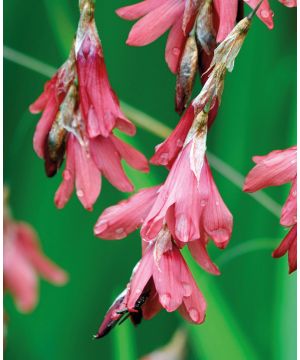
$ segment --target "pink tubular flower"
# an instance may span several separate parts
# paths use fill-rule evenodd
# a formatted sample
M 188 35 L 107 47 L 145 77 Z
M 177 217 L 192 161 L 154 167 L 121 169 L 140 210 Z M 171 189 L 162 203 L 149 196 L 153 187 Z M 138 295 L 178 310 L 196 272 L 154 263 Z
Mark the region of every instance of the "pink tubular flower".
M 37 154 L 44 159 L 46 174 L 50 177 L 55 175 L 66 157 L 66 168 L 63 175 L 63 181 L 55 196 L 55 202 L 58 208 L 62 208 L 70 198 L 75 184 L 77 196 L 86 209 L 91 210 L 100 193 L 101 185 L 101 175 L 105 176 L 115 187 L 122 191 L 133 191 L 133 186 L 125 174 L 121 164 L 122 159 L 126 160 L 128 164 L 137 169 L 144 172 L 148 171 L 147 159 L 140 153 L 117 138 L 112 131 L 116 128 L 130 135 L 135 134 L 135 126 L 125 117 L 120 108 L 118 99 L 111 88 L 106 70 L 101 43 L 97 31 L 94 18 L 94 4 L 92 0 L 80 0 L 80 6 L 81 14 L 75 40 L 68 59 L 49 82 L 47 82 L 43 94 L 29 107 L 32 113 L 44 112 L 36 128 L 34 139 L 34 148 Z
M 4 242 L 3 255 L 4 291 L 10 293 L 13 297 L 16 304 L 20 311 L 25 312 L 33 310 L 37 303 L 38 299 L 38 275 L 57 285 L 62 285 L 66 283 L 67 279 L 67 274 L 44 255 L 39 245 L 37 236 L 33 229 L 28 224 L 20 222 L 16 222 L 11 219 L 7 207 L 4 211 L 4 233 L 3 238 Z
M 196 284 L 190 271 L 178 248 L 172 239 L 170 232 L 166 228 L 161 230 L 160 236 L 157 237 L 155 243 L 148 245 L 141 260 L 134 269 L 132 276 L 126 290 L 121 295 L 114 303 L 106 315 L 96 337 L 98 338 L 106 335 L 117 322 L 122 321 L 123 314 L 128 314 L 132 319 L 134 324 L 138 324 L 142 318 L 149 319 L 153 317 L 161 308 L 165 308 L 169 313 L 178 310 L 185 319 L 193 323 L 199 324 L 203 322 L 205 318 L 206 304 L 204 299 Z
M 117 10 L 117 14 L 122 18 L 128 20 L 138 20 L 131 30 L 127 40 L 127 44 L 133 46 L 141 46 L 146 45 L 154 41 L 165 32 L 170 29 L 169 35 L 166 47 L 166 59 L 171 71 L 175 73 L 178 69 L 178 65 L 184 46 L 187 37 L 194 25 L 200 9 L 204 2 L 213 1 L 214 12 L 213 12 L 214 22 L 218 23 L 217 32 L 217 42 L 223 41 L 233 28 L 236 22 L 238 9 L 238 0 L 208 0 L 204 1 L 178 0 L 145 0 L 136 4 L 124 7 Z M 257 15 L 270 29 L 273 28 L 273 13 L 270 8 L 268 0 L 263 0 Z M 260 0 L 244 0 L 244 2 L 254 9 L 259 4 Z M 286 6 L 291 7 L 296 6 L 296 0 L 281 0 L 280 2 Z
M 289 271 L 291 273 L 296 270 L 297 266 L 297 203 L 296 199 L 297 187 L 297 147 L 294 146 L 285 150 L 277 150 L 272 152 L 265 156 L 257 156 L 253 157 L 253 161 L 257 164 L 249 173 L 246 178 L 244 186 L 244 191 L 250 192 L 254 192 L 269 186 L 276 186 L 291 182 L 292 186 L 287 200 L 282 209 L 280 221 L 281 225 L 286 227 L 290 227 L 290 231 L 279 246 L 273 253 L 273 257 L 281 257 L 288 251 Z
M 116 127 L 130 135 L 135 135 L 135 126 L 125 117 L 120 108 L 118 99 L 111 87 L 108 78 L 101 43 L 98 35 L 94 18 L 94 5 L 88 0 L 82 2 L 81 16 L 75 43 L 75 53 L 79 84 L 79 93 L 83 116 L 86 121 L 87 134 L 91 138 L 101 135 L 106 137 L 110 135 L 111 131 Z

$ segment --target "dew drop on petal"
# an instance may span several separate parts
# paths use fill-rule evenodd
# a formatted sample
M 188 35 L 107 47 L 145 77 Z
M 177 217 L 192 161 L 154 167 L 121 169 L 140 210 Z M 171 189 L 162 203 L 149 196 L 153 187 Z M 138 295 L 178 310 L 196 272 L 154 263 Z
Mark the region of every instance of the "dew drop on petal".
M 136 289 L 135 293 L 138 295 L 142 293 L 142 290 L 140 289 Z
M 65 170 L 63 173 L 63 176 L 64 180 L 69 181 L 71 178 L 71 174 L 69 170 Z
M 126 234 L 124 228 L 119 228 L 115 230 L 116 235 L 121 236 L 127 235 Z
M 176 47 L 175 46 L 172 50 L 173 55 L 178 56 L 179 56 L 180 52 L 180 49 Z
M 190 308 L 189 310 L 189 314 L 192 320 L 192 321 L 197 322 L 198 322 L 200 318 L 200 314 L 199 314 L 198 310 L 197 310 L 194 308 Z
M 185 297 L 189 297 L 192 293 L 192 288 L 190 284 L 184 282 L 182 283 L 184 294 L 183 296 Z
M 183 141 L 180 139 L 179 138 L 176 142 L 177 147 L 182 147 L 183 145 Z
M 295 197 L 297 196 L 297 191 L 296 190 L 292 192 L 292 196 Z
M 207 205 L 207 201 L 205 200 L 201 200 L 200 203 L 201 206 L 204 207 Z
M 160 157 L 160 163 L 163 165 L 167 165 L 169 158 L 168 153 L 162 153 Z
M 79 198 L 81 198 L 85 195 L 84 194 L 83 190 L 79 189 L 78 189 L 76 193 Z
M 171 295 L 167 293 L 160 296 L 160 301 L 163 307 L 169 306 L 168 305 L 171 299 Z
M 271 16 L 272 16 L 271 12 L 267 10 L 261 10 L 260 15 L 261 13 L 261 17 L 265 19 Z

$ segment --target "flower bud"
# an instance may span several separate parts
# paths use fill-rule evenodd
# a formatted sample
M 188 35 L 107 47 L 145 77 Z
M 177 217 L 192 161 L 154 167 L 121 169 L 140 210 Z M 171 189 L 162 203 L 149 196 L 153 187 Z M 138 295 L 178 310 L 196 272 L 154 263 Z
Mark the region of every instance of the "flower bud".
M 210 55 L 214 51 L 216 44 L 216 33 L 213 24 L 213 11 L 212 0 L 204 0 L 201 7 L 199 13 L 196 24 L 196 30 L 195 32 L 198 45 L 204 50 L 207 55 Z
M 48 137 L 47 142 L 45 146 L 45 168 L 47 176 L 51 177 L 54 176 L 61 165 L 64 157 L 65 151 L 67 132 L 66 126 L 70 126 L 74 116 L 74 112 L 77 104 L 77 90 L 75 84 L 71 85 L 58 113 L 50 131 Z
M 176 111 L 180 114 L 183 112 L 191 96 L 192 91 L 195 78 L 197 72 L 198 60 L 198 52 L 197 47 L 196 40 L 194 35 L 190 35 L 187 40 L 182 57 L 176 83 Z

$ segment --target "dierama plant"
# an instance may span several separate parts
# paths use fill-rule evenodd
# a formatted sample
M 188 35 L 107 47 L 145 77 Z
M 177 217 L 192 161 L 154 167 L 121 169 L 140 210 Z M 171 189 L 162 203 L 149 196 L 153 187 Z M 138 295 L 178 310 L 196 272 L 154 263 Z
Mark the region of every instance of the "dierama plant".
M 206 302 L 182 254 L 182 249 L 186 246 L 199 265 L 206 271 L 214 275 L 220 274 L 218 267 L 210 258 L 206 248 L 211 240 L 219 250 L 226 248 L 232 234 L 233 218 L 222 198 L 214 181 L 206 153 L 209 130 L 217 115 L 224 89 L 226 73 L 232 71 L 237 57 L 248 33 L 255 14 L 269 27 L 273 27 L 273 14 L 267 0 L 147 0 L 116 10 L 119 16 L 128 20 L 138 20 L 131 30 L 127 40 L 128 45 L 139 46 L 148 45 L 170 29 L 166 47 L 165 58 L 170 69 L 176 76 L 175 110 L 182 116 L 177 126 L 168 138 L 156 147 L 150 163 L 168 168 L 169 172 L 164 183 L 148 189 L 142 189 L 128 199 L 106 209 L 99 218 L 94 228 L 95 236 L 109 240 L 122 239 L 140 227 L 142 257 L 133 270 L 128 284 L 109 309 L 95 337 L 100 338 L 106 335 L 118 324 L 129 318 L 136 326 L 143 318 L 150 319 L 162 309 L 171 312 L 178 310 L 187 321 L 199 325 L 205 320 Z M 110 85 L 104 61 L 103 51 L 96 27 L 94 15 L 95 5 L 93 0 L 79 0 L 80 20 L 68 59 L 46 85 L 43 93 L 30 108 L 32 113 L 44 111 L 34 134 L 34 148 L 39 157 L 44 158 L 47 176 L 54 176 L 66 157 L 66 164 L 62 182 L 55 196 L 55 204 L 61 209 L 71 197 L 75 183 L 78 198 L 86 209 L 91 210 L 100 192 L 102 174 L 120 191 L 132 191 L 133 187 L 122 168 L 120 159 L 124 159 L 133 167 L 142 171 L 148 171 L 147 161 L 143 155 L 122 141 L 113 132 L 116 128 L 129 135 L 134 135 L 135 127 L 121 111 L 118 100 Z M 296 147 L 284 151 L 271 153 L 265 157 L 255 157 L 256 166 L 246 178 L 245 191 L 255 191 L 263 187 L 292 182 L 292 190 L 282 212 L 281 224 L 291 229 L 273 255 L 277 257 L 289 252 L 290 273 L 296 269 L 296 170 L 295 165 Z M 203 86 L 198 95 L 191 99 L 198 72 Z M 243 9 L 244 1 L 254 10 L 245 18 Z M 295 0 L 281 0 L 288 7 L 296 6 Z

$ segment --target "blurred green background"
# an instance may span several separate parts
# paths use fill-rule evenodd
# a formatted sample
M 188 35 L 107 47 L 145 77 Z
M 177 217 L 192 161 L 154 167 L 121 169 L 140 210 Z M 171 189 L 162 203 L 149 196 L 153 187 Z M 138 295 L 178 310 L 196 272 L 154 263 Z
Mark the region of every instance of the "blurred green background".
M 39 304 L 33 313 L 24 315 L 17 312 L 10 296 L 6 294 L 4 302 L 9 318 L 7 345 L 5 356 L 6 360 L 134 359 L 166 343 L 179 325 L 187 326 L 177 314 L 162 312 L 151 321 L 145 321 L 135 330 L 129 322 L 119 327 L 107 337 L 98 341 L 91 341 L 113 297 L 127 283 L 133 267 L 140 257 L 140 242 L 138 231 L 122 241 L 110 242 L 94 238 L 92 229 L 100 213 L 107 207 L 126 197 L 104 180 L 101 195 L 92 213 L 85 211 L 75 196 L 61 212 L 54 207 L 53 196 L 61 180 L 61 172 L 53 179 L 46 178 L 42 162 L 32 150 L 32 137 L 38 117 L 28 113 L 28 106 L 41 92 L 46 77 L 10 61 L 4 60 L 4 177 L 11 190 L 11 205 L 15 218 L 31 223 L 37 230 L 46 254 L 69 272 L 70 280 L 66 287 L 57 288 L 41 280 Z M 189 359 L 272 359 L 296 360 L 296 274 L 288 275 L 287 257 L 275 261 L 270 254 L 287 232 L 279 225 L 279 219 L 213 168 L 216 183 L 235 220 L 232 239 L 227 249 L 222 252 L 210 247 L 211 256 L 220 266 L 222 274 L 219 278 L 205 273 L 188 257 L 193 272 L 208 303 L 206 323 L 201 326 L 189 326 Z M 296 10 L 285 8 L 277 0 L 270 0 L 274 13 L 275 28 L 271 32 L 256 18 L 232 73 L 227 76 L 221 108 L 217 119 L 209 134 L 208 147 L 211 152 L 245 176 L 252 166 L 251 157 L 294 145 L 296 141 Z M 110 80 L 120 99 L 154 117 L 173 129 L 179 119 L 174 110 L 174 95 L 175 77 L 170 73 L 164 60 L 165 36 L 147 47 L 135 48 L 126 46 L 125 41 L 132 23 L 120 19 L 114 14 L 115 9 L 133 1 L 98 1 L 96 9 L 96 20 L 103 46 Z M 68 53 L 78 18 L 77 0 L 5 0 L 4 5 L 4 44 L 57 68 L 63 63 Z M 161 139 L 139 128 L 136 137 L 126 139 L 149 158 L 153 153 L 153 148 Z M 127 171 L 138 188 L 162 182 L 167 174 L 163 168 L 151 167 L 151 175 L 143 175 L 131 170 Z M 278 204 L 283 204 L 289 190 L 289 185 L 265 190 Z M 239 250 L 240 256 L 229 258 Z

